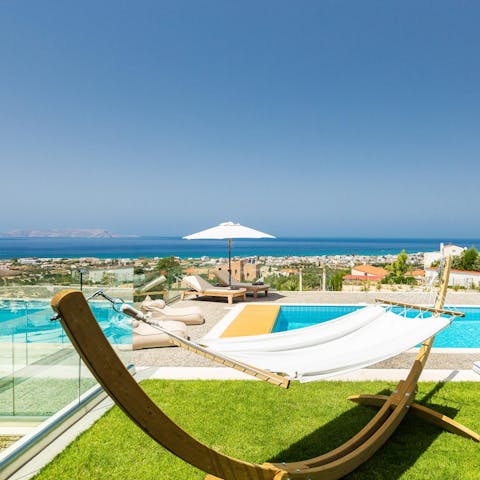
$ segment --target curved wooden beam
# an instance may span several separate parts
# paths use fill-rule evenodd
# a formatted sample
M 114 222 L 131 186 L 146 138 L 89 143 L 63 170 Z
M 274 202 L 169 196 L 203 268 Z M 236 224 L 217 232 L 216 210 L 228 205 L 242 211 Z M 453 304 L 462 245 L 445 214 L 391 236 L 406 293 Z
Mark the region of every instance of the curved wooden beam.
M 58 313 L 63 327 L 80 356 L 97 380 L 115 402 L 142 430 L 167 449 L 187 462 L 204 471 L 219 477 L 237 480 L 249 479 L 260 480 L 280 480 L 285 478 L 285 471 L 276 467 L 251 464 L 222 454 L 206 446 L 188 434 L 162 412 L 141 388 L 122 363 L 103 333 L 82 293 L 74 290 L 67 290 L 59 293 L 51 300 L 52 308 Z
M 415 402 L 410 405 L 410 413 L 426 421 L 442 428 L 450 432 L 478 442 L 480 442 L 480 435 L 446 415 L 441 414 L 430 408 L 429 408 Z M 382 395 L 357 395 L 349 397 L 348 399 L 358 404 L 379 407 L 383 406 L 390 397 Z

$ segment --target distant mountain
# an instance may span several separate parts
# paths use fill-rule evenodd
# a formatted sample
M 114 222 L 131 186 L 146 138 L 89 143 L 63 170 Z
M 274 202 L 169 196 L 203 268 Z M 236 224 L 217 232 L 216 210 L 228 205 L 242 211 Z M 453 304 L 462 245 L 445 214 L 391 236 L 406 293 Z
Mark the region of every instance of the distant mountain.
M 60 230 L 55 229 L 51 230 L 16 230 L 5 233 L 0 233 L 0 237 L 5 238 L 84 238 L 123 238 L 138 237 L 135 235 L 124 235 L 114 234 L 106 230 L 98 229 L 68 229 Z

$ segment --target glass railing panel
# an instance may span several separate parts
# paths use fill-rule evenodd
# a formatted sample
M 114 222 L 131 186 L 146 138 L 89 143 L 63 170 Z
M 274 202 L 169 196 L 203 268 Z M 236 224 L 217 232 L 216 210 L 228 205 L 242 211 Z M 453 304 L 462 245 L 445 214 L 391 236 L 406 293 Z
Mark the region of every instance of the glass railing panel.
M 90 371 L 86 366 L 83 361 L 78 361 L 78 399 L 80 400 L 81 396 L 90 390 L 93 386 L 98 385 L 94 377 Z
M 124 365 L 128 367 L 132 364 L 132 347 L 133 337 L 132 320 L 122 313 L 115 310 L 110 302 L 95 300 L 90 302 L 91 309 L 103 332 L 118 355 L 121 359 Z M 94 378 L 88 369 L 82 363 L 80 374 L 80 384 L 81 382 L 80 394 L 84 393 L 91 388 Z M 107 294 L 113 298 L 120 298 L 127 303 L 132 304 L 132 289 L 117 289 L 104 290 Z
M 12 350 L 13 344 L 12 339 L 7 336 L 9 335 L 2 335 L 0 339 L 0 416 L 8 416 L 13 415 L 14 407 L 14 391 L 12 390 L 13 382 L 13 354 Z
M 186 274 L 184 266 L 178 260 L 173 257 L 162 258 L 155 261 L 150 260 L 144 267 L 136 267 L 133 279 L 134 301 L 137 304 L 141 303 L 148 295 L 151 299 L 161 299 L 168 303 L 178 300 L 184 287 L 182 285 L 181 279 Z
M 78 364 L 78 356 L 66 338 L 61 326 L 57 323 L 50 320 L 53 313 L 47 300 L 23 300 L 25 315 L 13 319 L 12 348 L 12 357 L 13 371 L 12 375 L 13 405 L 13 416 L 49 416 L 77 397 L 78 367 L 72 369 L 72 365 Z
M 73 401 L 96 385 L 96 381 L 80 359 L 65 333 L 59 321 L 50 321 L 53 314 L 50 304 L 51 296 L 67 287 L 60 285 L 43 285 L 36 289 L 30 286 L 10 290 L 18 297 L 19 293 L 28 294 L 30 298 L 12 300 L 4 297 L 7 292 L 2 288 L 2 299 L 0 299 L 0 416 L 49 416 Z M 91 308 L 102 329 L 126 366 L 131 366 L 132 328 L 131 321 L 121 313 L 114 310 L 108 301 L 91 301 Z M 86 286 L 84 293 L 89 296 L 102 287 L 110 296 L 121 298 L 125 301 L 131 303 L 133 298 L 131 286 L 109 285 Z
M 8 284 L 0 286 L 0 425 L 19 426 L 18 435 L 9 435 L 6 443 L 14 445 L 9 455 L 13 458 L 23 449 L 28 450 L 28 443 L 16 442 L 23 435 L 25 425 L 40 426 L 48 431 L 50 417 L 65 408 L 61 418 L 65 419 L 74 408 L 83 404 L 100 391 L 98 384 L 71 344 L 59 321 L 50 321 L 53 314 L 50 304 L 53 295 L 64 289 L 79 289 L 79 279 L 86 297 L 101 289 L 111 297 L 118 297 L 129 303 L 133 303 L 133 268 L 125 268 L 120 262 L 89 259 L 88 269 L 82 268 L 82 276 L 78 279 L 80 271 L 75 266 L 81 261 L 73 259 L 42 259 L 29 266 L 24 262 L 18 270 L 19 274 L 3 280 Z M 116 312 L 108 302 L 93 302 L 91 307 L 105 334 L 126 366 L 132 366 L 132 324 L 123 314 Z M 0 445 L 0 450 L 6 446 L 5 442 Z M 10 460 L 3 458 L 4 463 Z
M 34 343 L 29 345 L 35 352 L 35 359 L 28 366 L 16 370 L 13 377 L 13 391 L 14 403 L 13 416 L 29 416 L 44 417 L 52 415 L 64 406 L 78 397 L 78 357 L 72 347 L 67 345 L 60 346 L 51 344 Z
M 28 357 L 25 339 L 25 335 L 21 333 L 27 320 L 27 309 L 25 301 L 7 300 L 2 300 L 0 306 L 0 415 L 9 416 L 14 415 L 15 411 L 15 375 L 16 369 L 24 368 Z M 20 349 L 16 342 L 22 342 Z
M 170 303 L 174 302 L 180 299 L 182 293 L 185 289 L 186 288 L 177 287 L 173 285 L 166 290 L 164 297 L 164 299 L 167 304 Z

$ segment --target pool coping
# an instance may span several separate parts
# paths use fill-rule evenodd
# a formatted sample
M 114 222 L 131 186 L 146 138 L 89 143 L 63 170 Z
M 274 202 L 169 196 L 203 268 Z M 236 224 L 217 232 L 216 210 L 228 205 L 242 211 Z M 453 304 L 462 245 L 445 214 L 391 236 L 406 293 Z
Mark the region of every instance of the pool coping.
M 227 313 L 203 338 L 206 339 L 216 339 L 221 337 L 223 333 L 234 321 L 247 305 L 251 305 L 251 303 L 247 303 L 235 304 Z M 480 354 L 480 348 L 473 348 L 459 347 L 455 348 L 443 347 L 435 347 L 431 349 L 433 353 L 456 354 L 467 353 L 476 354 Z M 361 303 L 348 303 L 342 304 L 320 303 L 281 303 L 280 306 L 348 306 L 362 306 L 373 305 L 366 302 Z M 466 308 L 480 308 L 480 305 L 456 305 L 453 307 Z M 419 351 L 419 346 L 406 351 L 406 353 L 415 353 Z M 279 302 L 262 302 L 262 305 L 279 305 Z M 269 331 L 264 334 L 270 333 Z

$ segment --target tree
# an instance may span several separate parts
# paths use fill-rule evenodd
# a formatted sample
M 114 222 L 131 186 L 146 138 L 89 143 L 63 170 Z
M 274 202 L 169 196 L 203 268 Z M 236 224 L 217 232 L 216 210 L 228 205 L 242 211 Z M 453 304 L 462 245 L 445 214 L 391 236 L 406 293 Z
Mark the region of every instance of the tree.
M 169 257 L 160 258 L 157 263 L 156 268 L 160 273 L 165 273 L 169 270 L 173 268 L 178 267 L 180 266 L 180 262 L 173 256 L 169 256 Z
M 407 264 L 408 257 L 405 251 L 403 249 L 397 257 L 397 260 L 386 266 L 386 268 L 390 273 L 383 279 L 382 279 L 381 283 L 396 284 L 415 284 L 416 282 L 414 277 L 405 275 L 409 268 Z
M 337 291 L 341 291 L 343 287 L 343 276 L 348 272 L 341 270 L 335 272 L 328 277 L 326 288 L 329 290 Z
M 181 275 L 183 270 L 180 262 L 176 257 L 170 256 L 159 259 L 155 268 L 158 273 L 166 277 L 166 286 L 169 286 L 176 281 L 176 277 Z
M 280 275 L 271 275 L 265 278 L 266 283 L 270 284 L 272 288 L 282 291 L 295 291 L 299 289 L 299 274 L 294 274 L 286 276 Z
M 407 271 L 408 271 L 408 267 L 407 263 L 408 257 L 404 249 L 403 249 L 397 257 L 396 261 L 386 267 L 386 269 L 390 271 L 393 276 L 398 277 L 404 276 Z
M 321 278 L 321 277 L 318 273 L 310 271 L 305 271 L 307 272 L 303 272 L 302 277 L 303 289 L 306 290 L 313 290 L 318 289 L 321 284 L 322 279 Z
M 468 249 L 463 251 L 461 255 L 454 258 L 452 264 L 453 268 L 456 268 L 461 270 L 474 271 L 480 267 L 479 262 L 480 264 L 479 252 L 473 246 Z

